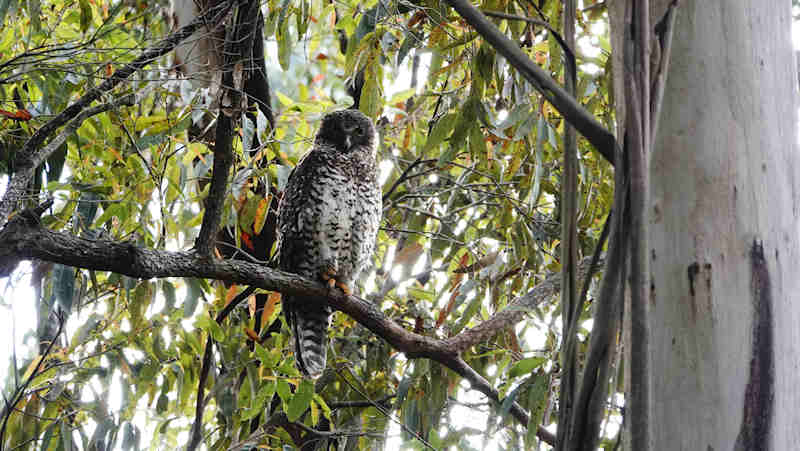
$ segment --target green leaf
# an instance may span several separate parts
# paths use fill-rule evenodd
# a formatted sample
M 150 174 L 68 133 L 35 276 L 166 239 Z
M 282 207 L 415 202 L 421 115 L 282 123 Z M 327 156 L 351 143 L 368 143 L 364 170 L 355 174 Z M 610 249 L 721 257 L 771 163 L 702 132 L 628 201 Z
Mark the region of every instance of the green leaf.
M 378 79 L 379 71 L 376 71 L 371 68 L 367 68 L 365 71 L 365 82 L 363 86 L 359 105 L 359 109 L 367 116 L 374 119 L 379 115 L 383 105 L 383 97 L 381 91 L 381 86 Z
M 89 0 L 79 0 L 80 14 L 80 28 L 83 33 L 86 33 L 91 23 L 92 19 L 92 9 L 88 1 Z
M 0 25 L 4 25 L 3 24 L 5 20 L 5 17 L 12 3 L 12 2 L 16 4 L 16 0 L 0 0 Z M 11 31 L 11 27 L 8 27 L 9 31 Z
M 63 311 L 67 313 L 71 312 L 73 302 L 75 286 L 75 269 L 71 267 L 59 264 L 54 265 L 53 275 L 54 279 L 53 283 L 56 299 Z
M 201 281 L 199 279 L 191 278 L 186 278 L 185 280 L 187 287 L 187 292 L 184 301 L 184 318 L 188 318 L 192 316 L 200 299 L 203 295 L 203 290 Z
M 171 282 L 167 280 L 163 280 L 161 284 L 162 292 L 164 296 L 165 300 L 165 305 L 163 310 L 163 313 L 167 314 L 173 309 L 176 304 L 176 291 L 174 286 Z
M 167 411 L 168 407 L 169 400 L 166 394 L 167 393 L 162 392 L 159 396 L 157 401 L 156 408 L 156 412 L 160 414 L 162 414 Z
M 101 196 L 93 191 L 87 191 L 82 194 L 78 201 L 76 212 L 76 219 L 81 230 L 85 231 L 91 228 L 96 214 Z
M 224 332 L 219 324 L 207 313 L 199 317 L 197 321 L 198 327 L 208 331 L 211 335 L 214 340 L 218 342 L 222 342 L 224 340 L 225 336 Z
M 531 373 L 535 369 L 547 362 L 547 359 L 542 357 L 531 357 L 519 361 L 515 363 L 512 367 L 509 372 L 509 378 L 514 378 L 522 375 L 526 375 Z
M 278 25 L 278 29 L 276 35 L 278 43 L 278 59 L 281 67 L 284 71 L 288 71 L 290 67 L 290 58 L 293 44 L 289 27 L 289 21 L 285 19 L 289 8 L 289 0 L 284 0 L 279 16 Z
M 441 144 L 452 132 L 457 122 L 459 115 L 456 113 L 447 113 L 436 122 L 430 133 L 423 149 L 423 153 L 427 153 Z
M 128 305 L 128 310 L 130 315 L 132 328 L 135 330 L 141 326 L 143 319 L 143 315 L 146 308 L 150 303 L 152 296 L 151 283 L 144 281 L 137 285 L 134 291 L 133 296 Z
M 484 80 L 491 80 L 492 76 L 495 57 L 495 52 L 491 46 L 486 43 L 482 44 L 477 53 L 474 61 L 475 67 L 480 78 Z
M 290 401 L 292 396 L 290 387 L 288 383 L 285 379 L 278 379 L 276 385 L 276 391 L 282 401 L 286 404 Z
M 298 31 L 298 39 L 301 39 L 305 34 L 307 30 L 309 24 L 310 10 L 310 5 L 308 1 L 304 0 L 299 0 L 299 7 L 300 5 L 299 11 L 296 11 L 296 27 Z
M 58 181 L 62 173 L 67 154 L 67 144 L 65 142 L 52 154 L 47 158 L 47 167 L 46 172 L 48 183 Z M 1 19 L 0 23 L 2 23 Z
M 541 374 L 535 374 L 530 377 L 536 378 L 528 392 L 529 419 L 525 441 L 528 446 L 533 446 L 537 442 L 536 433 L 539 424 L 541 424 L 547 405 L 549 386 L 548 376 Z
M 314 394 L 314 386 L 312 382 L 307 379 L 303 379 L 300 384 L 288 405 L 286 414 L 288 419 L 292 422 L 297 421 L 309 406 Z
M 457 324 L 454 326 L 453 331 L 454 334 L 460 332 L 468 323 L 474 316 L 478 311 L 480 307 L 482 297 L 480 293 L 476 293 L 476 294 L 471 300 L 464 312 L 461 316 Z
M 506 396 L 501 404 L 499 411 L 501 415 L 507 415 L 517 398 L 521 391 L 525 388 L 525 384 L 520 384 Z
M 103 224 L 113 218 L 118 218 L 122 222 L 126 222 L 131 213 L 130 205 L 124 202 L 115 202 L 104 206 L 104 211 L 99 218 L 95 221 L 98 225 Z

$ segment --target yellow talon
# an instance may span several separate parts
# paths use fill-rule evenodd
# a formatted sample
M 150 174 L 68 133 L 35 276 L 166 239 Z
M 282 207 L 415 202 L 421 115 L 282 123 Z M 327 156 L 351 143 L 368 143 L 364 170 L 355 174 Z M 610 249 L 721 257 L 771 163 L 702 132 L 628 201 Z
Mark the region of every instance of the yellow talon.
M 340 288 L 343 292 L 344 294 L 348 296 L 352 294 L 352 292 L 350 288 L 344 283 L 336 281 L 335 285 Z
M 337 287 L 341 289 L 345 295 L 351 295 L 352 293 L 351 289 L 344 283 L 336 280 L 336 274 L 332 268 L 328 268 L 322 272 L 321 277 L 326 283 L 330 289 Z

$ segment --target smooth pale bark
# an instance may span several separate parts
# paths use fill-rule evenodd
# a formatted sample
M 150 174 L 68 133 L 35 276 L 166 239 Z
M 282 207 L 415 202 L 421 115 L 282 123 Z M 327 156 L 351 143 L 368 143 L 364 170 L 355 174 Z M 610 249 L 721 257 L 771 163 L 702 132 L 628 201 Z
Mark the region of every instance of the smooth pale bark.
M 790 2 L 682 0 L 680 4 L 662 113 L 651 161 L 651 322 L 650 335 L 652 400 L 651 413 L 652 449 L 688 450 L 797 449 L 800 443 L 800 280 L 798 163 L 796 97 L 797 77 L 792 46 Z M 666 1 L 654 1 L 653 9 L 663 11 Z

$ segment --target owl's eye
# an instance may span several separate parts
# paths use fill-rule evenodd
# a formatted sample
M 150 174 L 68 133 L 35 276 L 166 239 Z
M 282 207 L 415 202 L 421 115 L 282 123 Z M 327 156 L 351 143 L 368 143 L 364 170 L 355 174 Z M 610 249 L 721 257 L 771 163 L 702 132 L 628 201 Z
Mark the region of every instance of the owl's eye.
M 356 127 L 354 130 L 354 134 L 357 136 L 362 136 L 363 134 L 364 133 L 362 128 L 360 127 Z

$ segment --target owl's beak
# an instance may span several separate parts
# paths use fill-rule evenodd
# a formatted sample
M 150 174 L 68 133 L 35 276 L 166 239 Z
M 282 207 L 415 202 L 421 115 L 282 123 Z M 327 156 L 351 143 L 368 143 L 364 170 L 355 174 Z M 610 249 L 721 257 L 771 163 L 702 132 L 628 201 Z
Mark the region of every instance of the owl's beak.
M 345 150 L 349 151 L 351 147 L 351 137 L 348 133 L 345 137 L 344 143 L 345 145 Z

